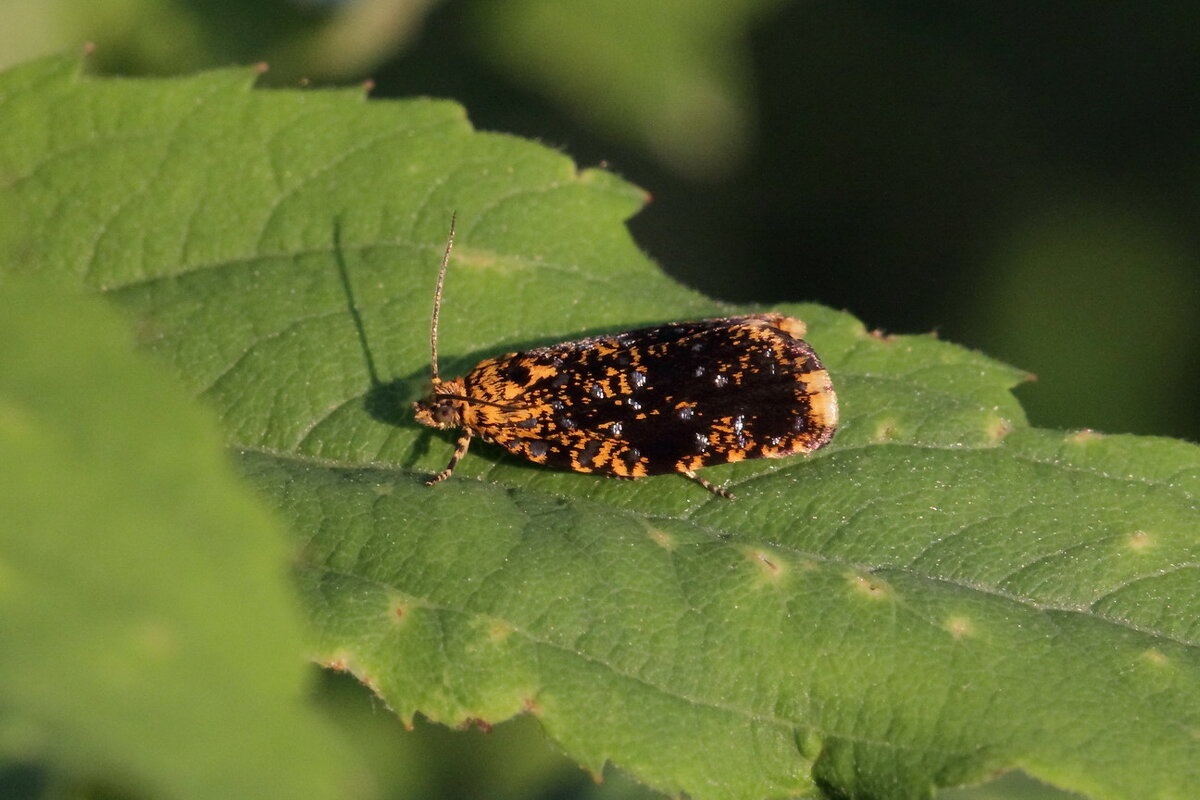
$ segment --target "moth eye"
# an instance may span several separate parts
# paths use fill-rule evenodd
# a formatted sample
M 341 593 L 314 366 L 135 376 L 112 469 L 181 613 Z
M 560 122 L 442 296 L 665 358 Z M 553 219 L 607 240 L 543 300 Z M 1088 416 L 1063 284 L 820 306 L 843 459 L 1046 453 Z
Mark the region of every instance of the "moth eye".
M 443 423 L 450 423 L 457 417 L 452 403 L 448 401 L 440 402 L 434 409 L 433 415 L 436 422 Z

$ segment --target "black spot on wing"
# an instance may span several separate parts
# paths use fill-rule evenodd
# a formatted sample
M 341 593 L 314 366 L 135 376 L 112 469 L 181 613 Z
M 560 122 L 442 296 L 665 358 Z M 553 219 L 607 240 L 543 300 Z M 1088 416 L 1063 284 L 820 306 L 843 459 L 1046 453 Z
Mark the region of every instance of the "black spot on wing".
M 500 374 L 503 379 L 521 386 L 528 384 L 531 378 L 531 374 L 528 366 L 518 360 L 511 360 L 500 369 Z

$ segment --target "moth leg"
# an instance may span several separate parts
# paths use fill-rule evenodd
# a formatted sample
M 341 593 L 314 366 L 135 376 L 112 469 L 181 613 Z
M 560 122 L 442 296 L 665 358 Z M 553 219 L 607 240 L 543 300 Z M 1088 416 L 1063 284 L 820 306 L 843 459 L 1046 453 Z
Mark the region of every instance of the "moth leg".
M 735 499 L 735 495 L 726 489 L 715 485 L 696 474 L 694 470 L 680 470 L 679 474 L 697 483 L 715 495 L 731 500 Z
M 472 435 L 471 431 L 464 429 L 459 438 L 454 452 L 446 468 L 429 480 L 425 481 L 425 485 L 431 486 L 450 477 L 457 464 L 463 456 L 467 453 Z

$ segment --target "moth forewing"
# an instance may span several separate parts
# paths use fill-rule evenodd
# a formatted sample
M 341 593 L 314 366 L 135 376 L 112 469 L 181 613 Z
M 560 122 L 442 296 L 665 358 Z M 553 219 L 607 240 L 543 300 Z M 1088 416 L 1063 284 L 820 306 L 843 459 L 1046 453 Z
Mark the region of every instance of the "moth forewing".
M 483 360 L 462 378 L 441 382 L 436 365 L 437 320 L 444 277 L 453 242 L 453 222 L 435 293 L 431 338 L 433 389 L 429 398 L 414 405 L 417 422 L 435 427 L 458 427 L 463 429 L 450 462 L 429 484 L 448 478 L 476 435 L 530 461 L 566 470 L 629 478 L 677 472 L 721 496 L 733 496 L 694 473 L 701 467 L 756 458 L 776 458 L 819 449 L 831 439 L 838 425 L 838 401 L 827 370 L 804 339 L 805 323 L 782 314 L 763 314 L 677 323 L 582 339 Z

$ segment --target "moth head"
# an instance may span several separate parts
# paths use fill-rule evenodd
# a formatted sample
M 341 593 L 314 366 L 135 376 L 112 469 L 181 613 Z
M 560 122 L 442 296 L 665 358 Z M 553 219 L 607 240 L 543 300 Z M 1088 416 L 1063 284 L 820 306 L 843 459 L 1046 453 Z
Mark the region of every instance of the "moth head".
M 452 380 L 451 382 L 437 382 L 428 397 L 413 404 L 414 415 L 417 422 L 427 426 L 439 428 L 462 427 L 468 401 L 462 394 L 462 387 Z

